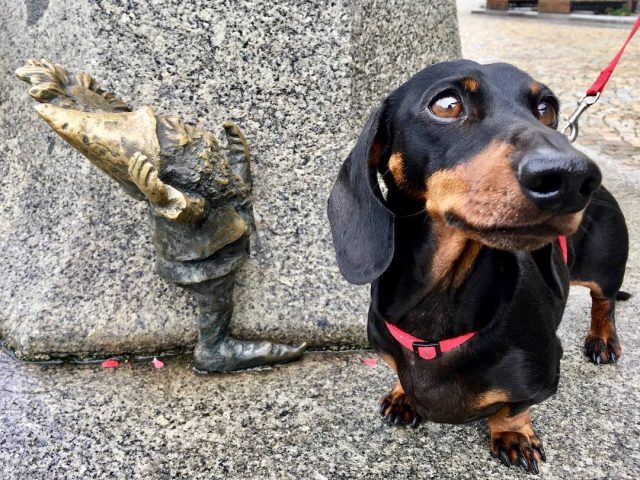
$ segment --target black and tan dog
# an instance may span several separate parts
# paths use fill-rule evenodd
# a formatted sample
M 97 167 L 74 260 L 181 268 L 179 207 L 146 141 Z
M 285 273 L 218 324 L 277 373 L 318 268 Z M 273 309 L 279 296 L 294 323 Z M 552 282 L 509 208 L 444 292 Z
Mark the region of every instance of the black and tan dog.
M 592 304 L 591 326 L 585 342 L 585 352 L 594 363 L 615 363 L 621 353 L 614 320 L 615 301 L 629 296 L 620 290 L 627 258 L 628 236 L 624 218 L 613 196 L 601 186 L 601 174 L 597 166 L 556 131 L 558 100 L 547 87 L 508 64 L 480 65 L 469 60 L 431 65 L 390 94 L 370 117 L 354 149 L 343 164 L 329 200 L 328 212 L 340 271 L 348 281 L 357 284 L 372 283 L 368 330 L 370 341 L 400 378 L 381 405 L 382 415 L 393 424 L 417 424 L 421 419 L 459 424 L 488 416 L 492 453 L 506 465 L 517 464 L 534 473 L 546 454 L 529 421 L 528 408 L 556 393 L 562 347 L 555 333 L 564 312 L 570 282 L 591 288 Z

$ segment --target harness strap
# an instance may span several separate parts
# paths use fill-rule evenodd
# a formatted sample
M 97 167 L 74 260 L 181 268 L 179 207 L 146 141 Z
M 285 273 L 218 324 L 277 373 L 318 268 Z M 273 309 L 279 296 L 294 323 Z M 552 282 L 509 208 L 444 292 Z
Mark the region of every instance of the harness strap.
M 416 337 L 406 332 L 395 325 L 385 320 L 385 324 L 389 332 L 396 341 L 404 347 L 412 351 L 424 360 L 431 360 L 440 357 L 444 353 L 457 348 L 477 334 L 477 332 L 473 331 L 453 338 L 437 341 L 426 341 Z M 568 263 L 568 249 L 566 236 L 559 236 L 557 240 L 565 263 Z
M 558 242 L 565 264 L 569 263 L 568 262 L 568 252 L 567 241 L 566 236 L 563 235 L 558 237 Z
M 478 332 L 470 332 L 457 337 L 452 338 L 439 341 L 425 341 L 413 336 L 387 321 L 384 321 L 391 335 L 404 347 L 412 351 L 417 355 L 426 360 L 431 360 L 439 357 L 444 353 L 458 347 L 474 336 Z

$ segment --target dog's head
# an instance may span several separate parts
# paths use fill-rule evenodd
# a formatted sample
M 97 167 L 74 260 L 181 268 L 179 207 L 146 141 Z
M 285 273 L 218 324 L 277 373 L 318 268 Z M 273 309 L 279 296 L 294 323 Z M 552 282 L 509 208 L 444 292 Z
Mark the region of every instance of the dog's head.
M 551 242 L 559 235 L 569 235 L 577 229 L 591 196 L 600 186 L 601 174 L 598 167 L 556 130 L 558 122 L 558 100 L 548 88 L 513 66 L 506 64 L 480 65 L 469 60 L 434 65 L 420 72 L 388 96 L 372 113 L 354 148 L 343 164 L 330 196 L 328 212 L 339 266 L 346 279 L 357 284 L 369 283 L 385 271 L 392 259 L 394 246 L 394 213 L 383 198 L 377 176 L 382 175 L 390 191 L 422 206 L 431 218 L 490 247 L 507 250 L 534 250 Z

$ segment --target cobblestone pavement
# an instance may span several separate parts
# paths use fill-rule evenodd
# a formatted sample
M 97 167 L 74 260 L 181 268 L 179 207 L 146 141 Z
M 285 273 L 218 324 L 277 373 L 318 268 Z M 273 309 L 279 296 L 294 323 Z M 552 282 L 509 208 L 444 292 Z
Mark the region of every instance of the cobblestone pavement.
M 622 44 L 628 33 L 628 29 L 565 24 L 539 20 L 471 14 L 471 9 L 480 6 L 478 0 L 462 0 L 458 2 L 460 30 L 464 57 L 484 63 L 503 61 L 516 65 L 547 85 L 560 97 L 562 104 L 562 118 L 569 116 L 575 107 L 576 102 L 593 82 L 601 70 L 608 64 Z M 590 108 L 581 118 L 579 143 L 593 148 L 626 164 L 640 168 L 640 36 L 636 36 L 628 46 L 617 68 L 598 103 Z

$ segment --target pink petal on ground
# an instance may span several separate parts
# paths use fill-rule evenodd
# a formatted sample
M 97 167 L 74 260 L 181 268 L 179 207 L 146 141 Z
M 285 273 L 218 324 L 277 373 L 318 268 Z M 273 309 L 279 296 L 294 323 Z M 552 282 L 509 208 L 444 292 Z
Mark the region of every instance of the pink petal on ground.
M 155 357 L 154 358 L 152 362 L 151 362 L 156 369 L 159 369 L 164 367 L 164 363 L 160 360 Z
M 104 360 L 101 364 L 102 367 L 105 368 L 116 368 L 120 365 L 119 364 L 118 360 L 112 359 L 107 359 L 109 360 Z
M 377 360 L 373 358 L 361 358 L 361 361 L 366 365 L 373 368 L 377 366 Z

